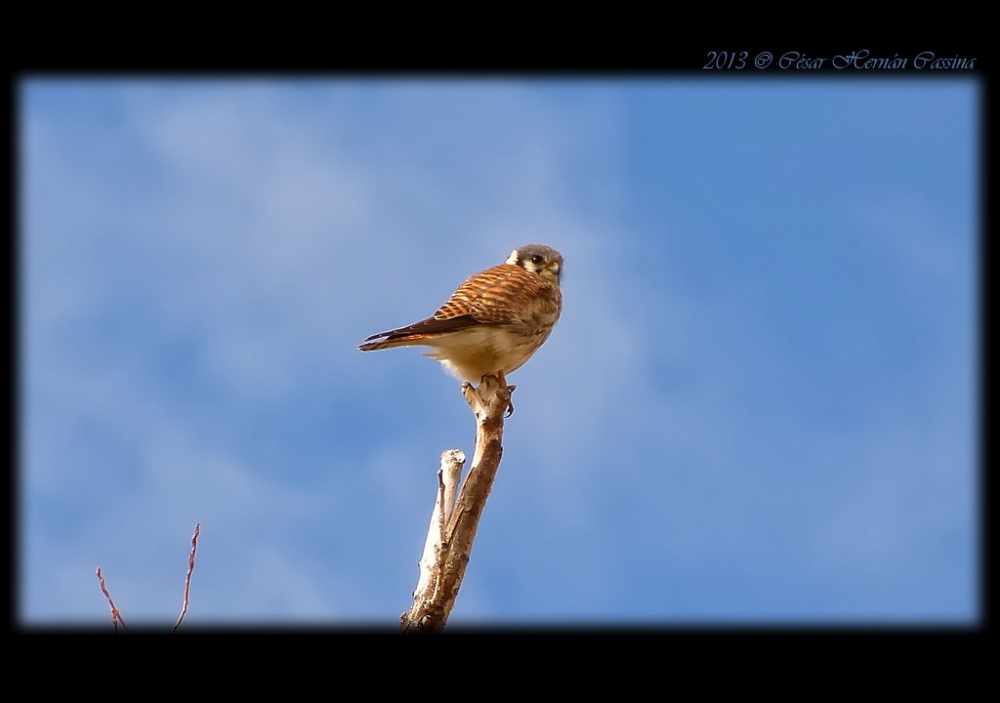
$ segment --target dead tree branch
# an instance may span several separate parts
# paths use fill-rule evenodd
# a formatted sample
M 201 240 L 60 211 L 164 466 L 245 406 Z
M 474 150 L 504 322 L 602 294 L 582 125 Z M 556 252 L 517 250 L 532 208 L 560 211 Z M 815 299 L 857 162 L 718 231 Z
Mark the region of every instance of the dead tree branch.
M 188 608 L 191 578 L 194 568 L 198 537 L 200 533 L 200 522 L 195 527 L 191 541 L 192 547 L 189 557 L 188 569 L 186 575 L 182 610 L 172 629 L 173 634 L 182 622 L 186 614 Z
M 200 522 L 195 527 L 191 542 L 192 546 L 185 581 L 184 596 L 181 612 L 171 632 L 175 632 L 183 620 L 188 609 L 192 573 L 194 568 L 197 543 L 200 532 Z M 96 574 L 99 580 L 101 591 L 110 605 L 115 632 L 118 633 L 119 622 L 126 632 L 131 633 L 120 612 L 115 605 L 106 585 L 100 565 L 96 570 Z
M 96 574 L 99 580 L 101 590 L 109 604 L 111 609 L 114 629 L 116 634 L 118 633 L 118 627 L 119 621 L 126 632 L 131 632 L 118 609 L 115 605 L 111 596 L 106 586 L 105 580 L 103 576 L 101 567 L 99 565 L 96 570 Z
M 449 509 L 449 491 L 454 494 L 465 458 L 460 449 L 443 452 L 439 471 L 438 494 L 420 566 L 421 572 L 411 609 L 401 616 L 401 631 L 406 632 L 437 632 L 443 628 L 451 612 L 469 561 L 476 532 L 501 459 L 504 413 L 510 406 L 510 388 L 494 376 L 486 376 L 478 388 L 463 384 L 463 395 L 475 415 L 477 425 L 475 450 L 472 464 L 453 509 Z

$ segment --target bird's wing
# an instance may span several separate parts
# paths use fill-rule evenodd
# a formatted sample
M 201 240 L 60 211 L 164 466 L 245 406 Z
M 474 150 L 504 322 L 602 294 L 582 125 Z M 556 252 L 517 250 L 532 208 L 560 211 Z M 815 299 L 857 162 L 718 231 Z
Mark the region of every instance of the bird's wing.
M 443 321 L 470 317 L 477 323 L 485 325 L 517 324 L 523 321 L 521 313 L 526 307 L 525 303 L 541 293 L 547 285 L 552 285 L 536 274 L 530 273 L 517 265 L 501 264 L 470 277 L 460 286 L 446 303 L 442 305 L 432 318 Z
M 538 275 L 527 272 L 521 267 L 509 264 L 501 264 L 470 277 L 461 285 L 444 305 L 431 317 L 404 327 L 377 334 L 367 338 L 365 342 L 380 339 L 384 342 L 418 341 L 427 337 L 481 325 L 517 324 L 524 321 L 519 313 L 525 307 L 519 302 L 522 297 L 530 298 L 540 292 L 548 283 Z
M 464 315 L 444 320 L 432 317 L 407 326 L 376 334 L 366 338 L 365 342 L 381 339 L 385 341 L 400 341 L 405 340 L 414 341 L 438 334 L 456 331 L 481 324 L 470 316 Z

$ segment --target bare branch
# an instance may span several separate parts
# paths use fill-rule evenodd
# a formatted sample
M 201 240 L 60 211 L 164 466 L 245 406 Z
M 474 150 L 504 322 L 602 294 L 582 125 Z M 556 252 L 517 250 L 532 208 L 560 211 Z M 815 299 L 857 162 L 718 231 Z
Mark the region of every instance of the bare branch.
M 194 568 L 198 537 L 200 533 L 200 523 L 197 523 L 191 540 L 192 546 L 185 582 L 184 596 L 182 610 L 172 630 L 173 634 L 177 629 L 185 617 L 188 607 L 191 578 Z
M 465 454 L 460 450 L 447 450 L 441 454 L 440 467 L 438 471 L 438 495 L 432 515 L 422 557 L 419 564 L 420 576 L 417 586 L 413 594 L 414 598 L 430 598 L 437 582 L 434 576 L 438 573 L 434 568 L 439 558 L 440 551 L 445 540 L 445 528 L 454 506 L 455 498 L 462 470 L 466 460 Z
M 421 566 L 421 576 L 411 609 L 401 616 L 401 629 L 405 632 L 436 632 L 443 628 L 454 605 L 470 556 L 479 521 L 494 480 L 502 454 L 503 413 L 511 407 L 510 394 L 511 390 L 502 379 L 487 375 L 477 389 L 464 383 L 463 394 L 474 413 L 477 422 L 476 445 L 472 465 L 453 510 L 446 511 L 447 498 L 445 470 L 447 451 L 442 456 L 442 469 L 439 473 L 438 503 L 441 508 L 436 505 Z M 438 547 L 430 546 L 433 563 L 425 563 L 429 556 L 428 547 L 441 517 L 447 518 L 443 536 Z
M 119 621 L 126 632 L 131 633 L 120 612 L 115 605 L 106 586 L 100 565 L 96 570 L 96 574 L 98 578 L 102 592 L 106 598 L 111 608 L 113 624 L 117 635 Z
M 200 533 L 200 523 L 195 526 L 191 542 L 192 546 L 185 582 L 183 605 L 180 615 L 173 627 L 172 632 L 175 632 L 185 617 L 189 604 L 190 584 L 195 562 L 195 557 L 198 537 Z M 96 572 L 102 592 L 109 603 L 112 613 L 112 620 L 117 634 L 119 621 L 126 632 L 131 632 L 114 603 L 106 586 L 101 567 L 97 566 Z

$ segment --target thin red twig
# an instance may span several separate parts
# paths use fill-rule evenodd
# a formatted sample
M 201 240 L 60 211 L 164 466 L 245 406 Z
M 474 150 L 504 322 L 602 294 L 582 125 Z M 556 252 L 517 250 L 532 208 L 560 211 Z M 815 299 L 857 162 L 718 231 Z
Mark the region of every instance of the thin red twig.
M 99 580 L 101 589 L 111 608 L 113 624 L 117 635 L 118 631 L 118 623 L 120 622 L 125 631 L 130 633 L 130 630 L 122 617 L 120 612 L 115 605 L 106 586 L 100 565 L 96 570 L 96 574 Z
M 175 632 L 185 617 L 188 608 L 189 600 L 189 595 L 191 578 L 195 562 L 195 556 L 197 548 L 197 541 L 200 531 L 200 523 L 197 523 L 192 538 L 192 549 L 189 558 L 189 562 L 185 582 L 184 597 L 182 609 L 178 619 L 173 627 L 172 632 Z

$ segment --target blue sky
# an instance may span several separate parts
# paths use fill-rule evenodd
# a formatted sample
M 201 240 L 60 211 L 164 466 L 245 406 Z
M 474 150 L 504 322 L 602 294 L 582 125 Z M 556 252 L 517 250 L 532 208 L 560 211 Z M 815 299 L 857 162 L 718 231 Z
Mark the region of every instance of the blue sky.
M 202 526 L 187 623 L 383 624 L 393 626 L 409 604 L 434 496 L 439 453 L 453 447 L 471 451 L 475 424 L 455 379 L 411 348 L 362 355 L 356 348 L 365 336 L 430 315 L 466 276 L 501 262 L 520 244 L 546 242 L 565 255 L 563 318 L 542 350 L 513 377 L 517 411 L 506 424 L 504 456 L 451 623 L 972 623 L 978 620 L 977 374 L 978 84 L 969 80 L 376 80 L 130 79 L 27 79 L 20 83 L 20 453 L 20 622 L 111 624 L 93 571 L 99 564 L 127 621 L 163 624 L 177 617 L 192 527 Z

